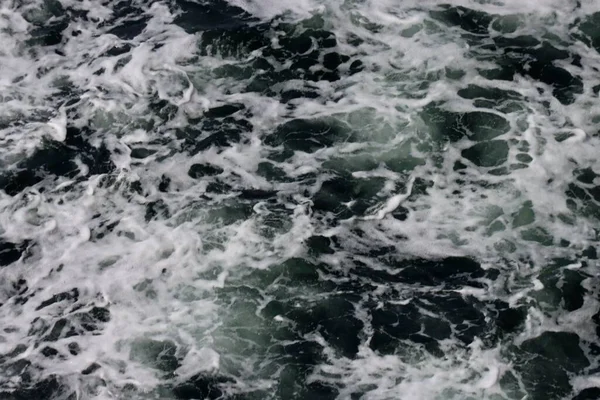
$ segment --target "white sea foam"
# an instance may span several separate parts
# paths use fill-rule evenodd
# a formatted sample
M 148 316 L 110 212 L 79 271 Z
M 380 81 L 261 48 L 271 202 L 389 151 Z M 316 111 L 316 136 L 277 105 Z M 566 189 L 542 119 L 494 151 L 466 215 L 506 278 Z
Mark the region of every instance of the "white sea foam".
M 206 38 L 177 26 L 171 4 L 132 2 L 149 19 L 139 36 L 123 40 L 100 24 L 113 18 L 115 3 L 60 1 L 61 6 L 89 14 L 69 21 L 59 48 L 26 44 L 37 22 L 51 19 L 51 1 L 3 2 L 0 11 L 0 166 L 10 174 L 47 141 L 66 143 L 69 127 L 91 127 L 82 134 L 93 149 L 105 147 L 116 170 L 96 175 L 83 154 L 76 160 L 77 174 L 44 180 L 12 196 L 0 192 L 0 233 L 10 243 L 32 242 L 30 254 L 0 271 L 1 325 L 0 353 L 6 354 L 22 343 L 27 349 L 18 357 L 31 359 L 46 375 L 55 374 L 71 379 L 82 399 L 123 398 L 126 384 L 133 384 L 142 397 L 165 382 L 160 370 L 131 356 L 134 340 L 143 338 L 176 342 L 181 362 L 169 382 L 179 383 L 201 372 L 225 370 L 240 372 L 234 390 L 266 388 L 278 380 L 256 366 L 269 361 L 247 350 L 271 346 L 272 326 L 261 317 L 253 298 L 253 311 L 221 298 L 232 288 L 243 287 L 250 271 L 267 271 L 294 257 L 311 257 L 305 241 L 314 235 L 339 238 L 338 252 L 315 257 L 343 276 L 357 260 L 376 271 L 391 271 L 385 260 L 367 255 L 371 249 L 388 248 L 392 257 L 470 256 L 499 270 L 507 287 L 461 287 L 453 293 L 483 302 L 494 298 L 528 310 L 523 331 L 502 344 L 516 346 L 547 331 L 574 331 L 584 340 L 594 341 L 595 330 L 586 325 L 599 308 L 592 282 L 581 308 L 571 312 L 535 303 L 554 289 L 538 280 L 553 257 L 577 255 L 596 240 L 597 216 L 569 209 L 565 197 L 576 171 L 590 168 L 598 172 L 597 97 L 591 88 L 600 83 L 597 73 L 600 56 L 581 43 L 569 41 L 570 23 L 600 9 L 596 1 L 582 1 L 579 8 L 565 0 L 483 2 L 455 0 L 450 3 L 497 15 L 522 15 L 521 24 L 509 36 L 554 34 L 553 44 L 581 55 L 583 91 L 570 106 L 562 104 L 552 95 L 552 86 L 521 75 L 505 81 L 483 79 L 476 69 L 494 66 L 495 59 L 476 60 L 462 31 L 431 18 L 427 11 L 440 8 L 437 1 L 229 1 L 264 21 L 283 14 L 292 22 L 320 14 L 338 39 L 337 51 L 359 58 L 366 66 L 362 72 L 312 84 L 319 97 L 294 99 L 286 105 L 265 93 L 243 91 L 250 79 L 219 75 L 218 68 L 239 66 L 259 56 L 250 53 L 243 61 L 200 52 Z M 500 347 L 486 347 L 480 338 L 465 346 L 455 336 L 440 341 L 441 359 L 410 343 L 396 354 L 381 354 L 368 347 L 374 333 L 366 304 L 355 303 L 355 315 L 364 325 L 356 358 L 343 357 L 317 332 L 308 340 L 322 345 L 325 358 L 307 380 L 341 386 L 339 399 L 361 392 L 364 399 L 514 399 L 499 383 L 513 366 Z M 444 110 L 463 113 L 482 110 L 473 99 L 460 98 L 456 92 L 470 84 L 519 93 L 519 108 L 505 115 L 493 107 L 484 110 L 506 118 L 511 128 L 496 139 L 510 141 L 507 164 L 517 164 L 519 153 L 531 157 L 526 167 L 495 175 L 472 164 L 460 174 L 454 164 L 475 140 L 446 141 L 423 120 L 422 110 L 433 102 L 444 101 Z M 191 155 L 177 135 L 212 107 L 242 102 L 250 127 L 224 149 L 209 147 Z M 334 121 L 352 129 L 352 139 L 338 138 L 331 146 L 278 159 L 267 140 L 280 125 L 297 118 Z M 312 198 L 341 170 L 368 186 L 374 178 L 384 180 L 361 216 L 344 218 L 318 211 Z M 66 300 L 38 310 L 40 302 L 77 287 L 81 310 L 107 306 L 111 315 L 97 335 L 84 334 L 41 344 L 30 327 L 72 317 L 79 312 Z M 404 306 L 431 288 L 397 288 L 377 282 L 379 292 L 358 294 L 365 298 L 391 293 L 408 296 L 378 302 Z M 322 299 L 334 295 L 288 281 L 291 300 Z M 275 191 L 276 202 L 257 201 L 248 208 L 237 199 L 241 190 Z M 79 373 L 94 362 L 100 364 L 103 383 L 91 390 Z M 276 279 L 251 293 L 265 303 L 283 292 Z M 13 284 L 23 278 L 32 299 L 22 305 L 13 301 Z M 194 179 L 187 174 L 192 164 L 209 164 L 223 172 Z M 66 356 L 73 341 L 82 349 L 77 355 L 48 359 L 40 351 L 47 344 Z M 162 99 L 176 110 L 167 118 L 159 117 L 150 105 Z M 519 227 L 517 213 L 530 201 L 535 220 Z M 170 212 L 160 217 L 146 218 L 149 206 L 160 199 Z M 598 386 L 595 376 L 573 377 L 575 388 Z M 281 180 L 268 178 L 259 171 L 266 163 L 282 172 Z M 278 90 L 304 89 L 303 82 L 290 80 L 273 86 Z M 131 151 L 140 146 L 157 152 L 140 160 Z M 260 332 L 252 339 L 238 339 L 241 328 Z M 128 45 L 132 51 L 108 56 L 112 47 Z M 294 326 L 287 317 L 276 314 L 273 324 Z M 444 78 L 450 68 L 465 72 L 459 79 Z M 531 228 L 541 229 L 551 236 L 549 247 L 542 234 L 528 233 Z M 208 188 L 221 182 L 232 187 L 220 193 Z M 168 191 L 157 189 L 164 175 L 170 179 Z M 581 269 L 595 278 L 594 261 Z M 410 210 L 405 219 L 396 217 L 402 206 Z M 220 132 L 198 132 L 198 141 Z M 351 43 L 350 33 L 363 39 L 359 45 Z M 559 63 L 572 72 L 576 69 L 564 59 Z M 345 203 L 352 209 L 361 198 Z

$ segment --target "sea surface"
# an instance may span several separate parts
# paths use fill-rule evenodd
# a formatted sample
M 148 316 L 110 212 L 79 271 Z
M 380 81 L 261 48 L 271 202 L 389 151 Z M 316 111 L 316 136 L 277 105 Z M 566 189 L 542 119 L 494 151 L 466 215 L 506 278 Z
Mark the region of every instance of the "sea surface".
M 600 400 L 600 290 L 598 252 L 600 227 L 600 0 L 0 0 L 0 399 L 5 400 L 230 400 Z

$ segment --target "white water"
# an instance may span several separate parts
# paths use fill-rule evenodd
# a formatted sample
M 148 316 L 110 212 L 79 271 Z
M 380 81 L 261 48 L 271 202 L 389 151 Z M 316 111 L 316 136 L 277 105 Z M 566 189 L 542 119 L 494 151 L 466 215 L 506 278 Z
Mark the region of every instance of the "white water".
M 450 3 L 493 14 L 520 16 L 520 27 L 506 37 L 550 35 L 553 46 L 581 55 L 581 69 L 564 60 L 555 62 L 583 80 L 583 91 L 571 105 L 560 104 L 549 85 L 518 74 L 513 81 L 486 80 L 476 71 L 496 62 L 475 60 L 459 29 L 431 19 L 427 11 L 436 8 L 438 1 L 231 1 L 262 20 L 283 14 L 288 22 L 320 14 L 339 42 L 336 51 L 359 58 L 367 68 L 337 81 L 310 83 L 320 97 L 291 100 L 292 107 L 262 93 L 241 91 L 248 80 L 217 76 L 216 69 L 258 57 L 252 52 L 239 58 L 201 55 L 202 34 L 189 34 L 174 23 L 175 11 L 162 1 L 140 7 L 149 19 L 141 34 L 125 41 L 110 33 L 113 2 L 60 0 L 63 8 L 88 11 L 88 20 L 72 18 L 58 47 L 27 44 L 33 21 L 50 21 L 49 2 L 2 2 L 0 14 L 0 166 L 8 172 L 47 141 L 65 141 L 68 126 L 92 128 L 85 138 L 93 146 L 105 145 L 116 168 L 109 176 L 94 175 L 81 157 L 76 177 L 48 178 L 16 195 L 0 194 L 0 232 L 5 242 L 34 242 L 30 256 L 0 270 L 0 322 L 0 355 L 23 343 L 27 349 L 18 357 L 32 359 L 40 376 L 55 374 L 65 378 L 83 400 L 153 396 L 163 377 L 159 371 L 132 357 L 132 342 L 142 337 L 175 342 L 182 362 L 172 378 L 175 382 L 205 370 L 237 370 L 233 393 L 276 387 L 277 374 L 260 374 L 261 355 L 245 356 L 242 340 L 226 340 L 236 328 L 262 330 L 258 342 L 268 343 L 270 325 L 291 323 L 282 317 L 272 321 L 219 299 L 218 290 L 243 284 L 250 270 L 267 270 L 292 257 L 308 257 L 305 240 L 314 235 L 337 236 L 342 244 L 336 253 L 319 257 L 333 269 L 346 272 L 357 259 L 375 270 L 391 268 L 380 259 L 366 255 L 367 250 L 387 247 L 398 258 L 467 255 L 501 271 L 504 278 L 483 290 L 468 287 L 461 291 L 479 299 L 497 299 L 528 308 L 524 330 L 501 345 L 519 344 L 546 331 L 576 332 L 582 340 L 596 341 L 591 316 L 598 311 L 595 262 L 584 267 L 590 292 L 581 308 L 572 312 L 544 307 L 535 297 L 546 290 L 535 282 L 554 257 L 575 257 L 596 240 L 597 217 L 568 209 L 565 193 L 577 170 L 598 168 L 598 102 L 592 88 L 599 84 L 600 53 L 568 38 L 574 20 L 600 10 L 598 3 L 586 0 L 577 8 L 569 0 L 481 2 L 463 0 Z M 501 347 L 486 348 L 478 339 L 463 347 L 453 337 L 439 343 L 447 355 L 438 359 L 419 348 L 395 355 L 380 355 L 369 347 L 372 330 L 367 305 L 357 301 L 354 313 L 364 324 L 357 357 L 351 360 L 337 354 L 317 332 L 309 338 L 323 345 L 326 359 L 309 378 L 343 385 L 338 398 L 363 390 L 365 399 L 514 399 L 499 386 L 501 376 L 514 368 Z M 443 101 L 445 110 L 460 112 L 483 110 L 456 93 L 469 84 L 496 88 L 521 94 L 519 110 L 503 115 L 511 129 L 495 139 L 510 141 L 507 165 L 516 164 L 519 152 L 531 157 L 527 167 L 496 176 L 470 163 L 462 176 L 452 169 L 457 158 L 475 141 L 446 142 L 421 119 L 421 111 L 432 102 Z M 69 343 L 77 342 L 82 352 L 60 359 L 41 356 L 38 335 L 28 333 L 36 317 L 52 322 L 77 312 L 67 300 L 36 311 L 41 301 L 77 287 L 82 311 L 98 305 L 110 308 L 110 318 L 98 335 L 63 337 L 50 345 L 61 353 L 69 354 Z M 240 140 L 221 149 L 209 148 L 192 155 L 183 150 L 176 133 L 211 108 L 227 103 L 243 103 L 252 128 L 243 132 Z M 269 158 L 275 151 L 265 140 L 279 125 L 296 118 L 321 118 L 348 124 L 355 139 L 338 138 L 335 143 L 312 153 L 297 152 L 281 162 Z M 365 218 L 340 218 L 313 210 L 311 198 L 337 169 L 351 172 L 356 179 L 379 177 L 386 182 L 371 198 Z M 276 190 L 277 203 L 259 200 L 244 209 L 236 198 L 242 189 Z M 389 284 L 376 289 L 409 303 L 422 289 Z M 22 305 L 11 302 L 13 283 L 25 278 L 32 299 Z M 193 180 L 187 172 L 197 162 L 218 167 L 223 172 Z M 177 108 L 165 122 L 148 105 L 158 97 Z M 288 288 L 290 298 L 320 298 L 319 289 L 299 285 Z M 281 169 L 289 181 L 269 179 L 259 172 L 259 164 L 267 162 Z M 161 199 L 170 215 L 146 220 L 147 204 Z M 529 200 L 535 215 L 534 223 L 519 226 L 515 216 Z M 279 289 L 275 284 L 259 289 L 262 308 Z M 596 375 L 571 377 L 577 388 L 592 386 Z M 146 159 L 132 158 L 131 149 L 141 147 L 157 150 Z M 233 188 L 222 193 L 207 192 L 208 185 L 221 180 Z M 425 195 L 414 192 L 413 178 L 432 182 Z M 552 245 L 544 245 L 538 235 L 527 233 L 532 228 L 542 229 L 552 237 Z M 124 44 L 131 46 L 130 52 L 114 56 L 104 55 L 111 47 Z M 78 100 L 73 105 L 58 91 L 68 83 Z M 19 386 L 19 377 L 6 375 L 2 389 Z M 102 366 L 94 375 L 78 374 L 94 361 Z M 445 79 L 445 69 L 463 70 L 461 79 Z M 411 210 L 404 221 L 392 215 L 400 205 Z M 157 190 L 163 175 L 171 179 L 167 192 Z M 303 83 L 288 80 L 273 87 L 277 90 Z M 364 40 L 359 46 L 350 45 L 350 33 Z M 506 229 L 490 233 L 493 222 L 501 222 Z M 414 167 L 409 163 L 411 156 L 424 160 Z M 566 132 L 574 135 L 562 142 L 556 138 Z M 134 394 L 124 390 L 126 383 L 137 387 Z M 111 232 L 104 226 L 118 222 Z

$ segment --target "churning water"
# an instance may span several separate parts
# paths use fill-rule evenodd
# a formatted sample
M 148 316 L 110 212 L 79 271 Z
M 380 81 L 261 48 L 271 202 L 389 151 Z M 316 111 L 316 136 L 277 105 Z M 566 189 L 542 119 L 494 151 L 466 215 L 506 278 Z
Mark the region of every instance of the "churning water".
M 591 0 L 383 0 L 1 0 L 0 11 L 0 398 L 13 400 L 162 399 L 542 400 L 600 399 L 600 292 L 597 248 L 600 232 L 600 2 Z

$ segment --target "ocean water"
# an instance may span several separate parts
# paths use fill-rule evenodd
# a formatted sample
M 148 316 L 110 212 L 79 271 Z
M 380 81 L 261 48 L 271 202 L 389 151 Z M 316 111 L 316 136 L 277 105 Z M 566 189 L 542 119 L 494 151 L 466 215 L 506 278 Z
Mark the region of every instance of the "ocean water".
M 223 0 L 1 0 L 0 5 L 0 400 L 198 399 L 501 400 L 600 400 L 600 289 L 597 250 L 600 229 L 600 2 L 591 0 Z

